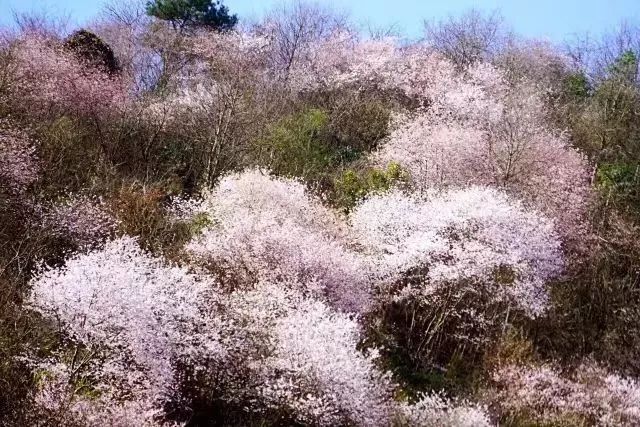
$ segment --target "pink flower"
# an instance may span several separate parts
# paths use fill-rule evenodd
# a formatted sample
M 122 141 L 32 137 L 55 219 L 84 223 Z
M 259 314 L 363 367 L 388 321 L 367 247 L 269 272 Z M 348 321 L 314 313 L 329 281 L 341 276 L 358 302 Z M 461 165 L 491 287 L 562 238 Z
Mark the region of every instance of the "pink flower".
M 22 193 L 38 178 L 38 168 L 34 154 L 34 148 L 31 144 L 26 134 L 14 128 L 6 121 L 0 121 L 0 184 L 4 187 L 15 193 Z
M 16 64 L 16 75 L 15 96 L 20 97 L 22 102 L 26 102 L 30 110 L 46 114 L 53 111 L 59 114 L 73 114 L 98 118 L 120 114 L 128 104 L 128 88 L 124 80 L 117 76 L 110 76 L 100 70 L 84 64 L 69 52 L 63 50 L 58 41 L 35 34 L 27 34 L 18 39 L 13 47 Z

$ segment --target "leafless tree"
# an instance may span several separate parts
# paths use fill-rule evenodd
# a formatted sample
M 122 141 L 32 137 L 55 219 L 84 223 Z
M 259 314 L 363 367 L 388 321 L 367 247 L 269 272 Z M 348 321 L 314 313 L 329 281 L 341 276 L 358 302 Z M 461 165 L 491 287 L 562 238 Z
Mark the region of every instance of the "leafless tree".
M 130 75 L 136 85 L 137 91 L 141 92 L 160 87 L 170 80 L 172 76 L 184 67 L 185 59 L 181 52 L 184 47 L 185 38 L 163 22 L 156 22 L 146 14 L 144 1 L 140 0 L 114 0 L 106 4 L 99 19 L 91 25 L 93 30 L 110 45 L 116 54 L 123 70 Z
M 149 20 L 149 18 L 146 13 L 145 4 L 142 0 L 113 0 L 103 5 L 102 16 L 105 18 L 123 25 L 132 26 L 137 26 L 142 24 Z
M 307 53 L 309 45 L 313 42 L 328 37 L 338 31 L 348 28 L 348 19 L 346 14 L 338 12 L 319 3 L 311 3 L 297 0 L 292 3 L 283 4 L 271 11 L 257 29 L 258 32 L 272 38 L 274 50 L 273 54 L 276 67 L 280 69 L 285 80 L 288 78 L 289 72 L 293 65 Z
M 366 33 L 371 39 L 378 40 L 388 38 L 399 38 L 402 36 L 402 32 L 400 28 L 397 23 L 393 23 L 389 25 L 384 26 L 380 26 L 374 25 L 369 21 L 366 25 Z
M 425 39 L 436 49 L 452 61 L 458 68 L 463 69 L 479 61 L 491 59 L 507 45 L 512 36 L 503 19 L 499 12 L 484 13 L 476 9 L 472 9 L 460 16 L 450 16 L 444 20 L 424 22 Z
M 580 68 L 592 79 L 599 80 L 607 77 L 610 68 L 625 52 L 631 52 L 640 58 L 640 24 L 622 21 L 616 29 L 599 37 L 595 37 L 589 34 L 575 37 L 565 45 L 565 51 Z
M 20 33 L 39 33 L 53 37 L 61 37 L 68 33 L 70 25 L 70 17 L 68 14 L 54 15 L 46 9 L 42 9 L 28 12 L 24 12 L 12 11 L 13 19 L 17 28 Z

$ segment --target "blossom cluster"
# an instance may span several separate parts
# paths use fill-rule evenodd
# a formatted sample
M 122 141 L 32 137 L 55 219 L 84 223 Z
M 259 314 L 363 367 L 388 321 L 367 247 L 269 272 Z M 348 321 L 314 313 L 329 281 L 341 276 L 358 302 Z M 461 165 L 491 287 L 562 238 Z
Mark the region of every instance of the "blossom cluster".
M 248 32 L 215 32 L 200 30 L 195 34 L 186 47 L 191 59 L 178 66 L 164 77 L 173 90 L 167 94 L 152 97 L 149 105 L 144 108 L 149 120 L 162 121 L 161 127 L 175 122 L 185 115 L 191 117 L 200 113 L 209 115 L 215 110 L 225 117 L 233 110 L 238 110 L 243 101 L 242 92 L 252 90 L 254 98 L 258 98 L 260 92 L 268 82 L 273 82 L 274 72 L 268 65 L 268 39 Z M 176 41 L 166 41 L 170 44 Z
M 303 184 L 293 180 L 272 178 L 264 171 L 252 170 L 241 174 L 233 174 L 225 177 L 207 199 L 213 224 L 187 246 L 188 250 L 199 258 L 221 266 L 223 270 L 245 284 L 254 282 L 256 278 L 261 279 L 281 280 L 303 284 L 307 289 L 323 295 L 338 306 L 348 311 L 362 311 L 369 300 L 371 275 L 363 257 L 349 250 L 343 238 L 343 227 L 336 215 L 308 195 Z
M 244 283 L 251 283 L 257 278 L 304 283 L 307 291 L 320 292 L 338 307 L 351 311 L 365 308 L 368 297 L 378 283 L 395 281 L 413 267 L 428 267 L 428 287 L 414 291 L 429 294 L 440 286 L 471 280 L 479 290 L 486 285 L 495 299 L 508 301 L 530 315 L 542 314 L 547 305 L 545 283 L 560 273 L 563 265 L 559 239 L 552 222 L 539 213 L 526 209 L 520 202 L 494 189 L 478 187 L 419 196 L 406 195 L 398 191 L 370 197 L 358 206 L 345 222 L 307 194 L 303 185 L 293 180 L 274 178 L 259 169 L 225 177 L 218 186 L 197 208 L 198 213 L 208 204 L 214 223 L 186 247 L 199 258 L 217 265 Z
M 28 137 L 22 132 L 17 130 L 9 123 L 4 121 L 0 121 L 0 182 L 3 187 L 14 193 L 21 193 L 38 178 L 38 168 L 34 153 L 35 149 L 30 142 Z
M 62 238 L 68 239 L 78 246 L 88 245 L 96 243 L 112 234 L 115 230 L 117 223 L 115 219 L 109 212 L 103 201 L 97 198 L 92 198 L 88 196 L 72 195 L 53 205 L 44 215 L 44 224 L 51 229 L 54 233 Z
M 546 365 L 534 367 L 520 366 L 506 366 L 496 371 L 493 376 L 500 389 L 497 397 L 504 411 L 516 414 L 525 413 L 541 422 L 573 421 L 575 423 L 587 423 L 605 426 L 626 425 L 637 425 L 640 421 L 640 384 L 636 381 L 608 371 L 602 367 L 590 362 L 582 365 L 571 375 L 564 375 L 556 366 Z
M 226 377 L 226 399 L 250 396 L 255 407 L 288 410 L 298 421 L 330 426 L 350 419 L 364 425 L 387 425 L 393 409 L 391 397 L 393 386 L 388 375 L 375 367 L 376 351 L 362 352 L 357 348 L 363 333 L 356 317 L 336 311 L 312 297 L 305 296 L 292 285 L 260 283 L 255 289 L 235 292 L 222 301 L 214 283 L 177 267 L 171 267 L 141 251 L 130 237 L 107 242 L 105 248 L 70 257 L 63 268 L 43 271 L 34 281 L 31 304 L 36 310 L 59 321 L 65 333 L 85 349 L 79 352 L 87 357 L 74 358 L 73 363 L 46 360 L 37 364 L 43 379 L 35 400 L 44 409 L 54 413 L 62 408 L 77 420 L 92 426 L 111 418 L 118 425 L 152 425 L 162 419 L 162 404 L 177 392 L 177 361 L 184 365 L 188 360 L 197 370 L 208 369 L 212 361 L 220 370 L 214 374 Z M 90 378 L 91 387 L 100 397 L 92 400 L 79 395 L 75 385 L 83 378 Z M 215 309 L 219 303 L 226 308 L 219 312 Z
M 489 427 L 493 425 L 487 412 L 487 408 L 480 405 L 471 403 L 466 401 L 458 401 L 449 399 L 438 393 L 425 394 L 416 402 L 412 404 L 401 404 L 398 417 L 400 425 L 427 427 Z
M 545 108 L 537 88 L 525 83 L 512 86 L 507 85 L 500 71 L 486 64 L 479 64 L 469 71 L 466 77 L 452 75 L 442 76 L 451 83 L 437 84 L 439 94 L 431 90 L 429 108 L 410 115 L 398 116 L 393 132 L 373 159 L 380 163 L 398 162 L 409 172 L 417 189 L 441 188 L 472 185 L 488 185 L 503 188 L 554 219 L 565 236 L 573 237 L 580 232 L 590 195 L 589 186 L 589 169 L 583 156 L 569 146 L 566 135 L 555 131 L 546 125 Z
M 87 397 L 79 394 L 76 388 L 80 380 L 77 370 L 65 363 L 54 361 L 40 361 L 37 366 L 41 379 L 34 397 L 38 409 L 42 415 L 59 424 L 69 424 L 91 426 L 111 425 L 119 427 L 138 426 L 158 426 L 162 411 L 153 402 L 144 396 L 145 390 L 134 388 L 132 383 L 123 388 L 123 384 L 111 381 L 103 375 L 97 376 L 102 382 L 93 385 L 93 392 L 100 397 Z M 135 400 L 123 400 L 118 394 L 118 389 L 125 389 L 130 392 L 139 394 Z M 102 374 L 102 370 L 90 361 L 91 375 Z
M 126 82 L 118 76 L 111 76 L 101 70 L 84 64 L 70 52 L 64 50 L 58 41 L 39 34 L 28 34 L 15 41 L 13 48 L 16 66 L 16 81 L 13 88 L 17 97 L 27 102 L 32 112 L 39 111 L 45 114 L 53 111 L 72 113 L 82 116 L 102 117 L 117 114 L 128 104 L 128 88 Z
M 244 392 L 257 394 L 257 405 L 292 412 L 298 422 L 315 425 L 338 425 L 353 423 L 360 425 L 388 425 L 393 409 L 391 398 L 393 387 L 388 374 L 378 370 L 375 365 L 377 353 L 374 349 L 364 352 L 357 350 L 362 337 L 361 327 L 355 317 L 334 310 L 319 300 L 305 296 L 293 286 L 281 283 L 274 284 L 263 282 L 253 290 L 236 292 L 230 299 L 230 312 L 235 324 L 246 326 L 235 332 L 235 354 L 251 355 L 245 365 L 250 367 L 249 377 L 255 378 L 251 383 L 260 385 Z
M 427 266 L 428 270 L 425 278 L 428 284 L 421 289 L 407 290 L 416 293 L 426 295 L 447 284 L 471 281 L 476 288 L 489 287 L 492 298 L 506 300 L 533 316 L 542 313 L 547 306 L 545 283 L 559 274 L 562 268 L 562 257 L 559 240 L 552 222 L 534 211 L 526 210 L 521 203 L 494 189 L 479 187 L 471 187 L 466 189 L 433 194 L 422 198 L 407 196 L 397 191 L 371 197 L 358 206 L 350 217 L 350 222 L 359 242 L 381 260 L 377 264 L 394 274 L 402 273 L 413 267 Z
M 32 282 L 31 307 L 44 315 L 57 319 L 65 333 L 79 344 L 102 356 L 103 360 L 91 374 L 117 383 L 129 385 L 122 390 L 137 390 L 135 398 L 144 400 L 147 406 L 157 405 L 172 395 L 175 385 L 175 361 L 210 357 L 222 351 L 218 341 L 217 321 L 206 308 L 216 287 L 211 280 L 191 274 L 184 268 L 169 266 L 141 250 L 133 238 L 124 237 L 107 243 L 104 248 L 77 254 L 68 259 L 63 267 L 52 269 L 45 268 Z
M 326 88 L 332 89 L 344 87 L 371 88 L 398 91 L 410 98 L 417 98 L 423 103 L 435 93 L 440 93 L 448 88 L 455 88 L 457 81 L 453 65 L 448 61 L 424 44 L 417 44 L 401 48 L 399 41 L 392 37 L 376 39 L 363 39 L 353 32 L 341 28 L 326 37 L 313 40 L 299 48 L 304 51 L 298 54 L 290 67 L 288 84 L 296 91 L 305 91 Z

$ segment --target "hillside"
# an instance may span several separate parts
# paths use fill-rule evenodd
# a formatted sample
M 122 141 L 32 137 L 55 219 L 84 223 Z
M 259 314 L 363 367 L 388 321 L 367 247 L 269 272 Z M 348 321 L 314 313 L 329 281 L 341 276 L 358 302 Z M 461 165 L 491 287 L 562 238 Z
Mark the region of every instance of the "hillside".
M 52 21 L 19 17 L 17 28 L 0 28 L 0 426 L 301 426 L 640 426 L 640 27 L 622 26 L 610 35 L 564 46 L 518 37 L 498 15 L 474 11 L 439 22 L 427 21 L 424 40 L 409 42 L 390 30 L 365 34 L 343 15 L 318 4 L 297 2 L 282 6 L 253 23 L 244 23 L 218 2 L 158 0 L 147 5 L 113 5 L 88 27 L 64 32 Z

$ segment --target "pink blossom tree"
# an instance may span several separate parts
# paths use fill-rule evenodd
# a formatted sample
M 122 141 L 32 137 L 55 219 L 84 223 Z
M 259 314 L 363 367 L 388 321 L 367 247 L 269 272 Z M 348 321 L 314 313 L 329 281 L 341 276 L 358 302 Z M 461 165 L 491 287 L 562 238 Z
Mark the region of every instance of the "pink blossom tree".
M 68 240 L 79 246 L 89 245 L 100 242 L 111 235 L 116 229 L 117 221 L 109 211 L 101 199 L 84 196 L 72 195 L 54 204 L 45 212 L 43 221 L 45 226 L 52 230 L 60 237 Z
M 118 76 L 111 76 L 100 70 L 83 63 L 71 53 L 64 50 L 57 40 L 40 35 L 26 33 L 13 43 L 12 51 L 16 67 L 16 83 L 13 96 L 28 104 L 31 113 L 38 111 L 43 114 L 56 113 L 60 114 L 68 113 L 96 119 L 120 114 L 128 103 L 128 84 Z
M 357 240 L 378 260 L 377 264 L 392 278 L 397 278 L 413 267 L 428 266 L 422 288 L 405 290 L 401 293 L 417 294 L 428 298 L 439 287 L 454 283 L 471 281 L 471 286 L 486 287 L 492 299 L 505 300 L 532 316 L 542 313 L 548 305 L 544 283 L 560 274 L 562 267 L 562 258 L 559 239 L 552 222 L 538 213 L 528 210 L 518 201 L 490 188 L 472 187 L 467 189 L 440 193 L 432 192 L 426 197 L 407 196 L 397 191 L 388 194 L 371 196 L 355 209 L 349 219 Z M 501 277 L 500 272 L 508 272 L 508 277 Z
M 433 369 L 448 363 L 453 355 L 474 364 L 514 318 L 534 318 L 543 314 L 550 306 L 546 283 L 561 273 L 563 265 L 559 239 L 552 222 L 539 213 L 525 208 L 520 202 L 492 188 L 472 187 L 465 190 L 431 191 L 421 196 L 408 196 L 398 191 L 371 197 L 355 209 L 349 219 L 356 240 L 371 258 L 381 277 L 376 308 L 382 330 L 393 342 L 386 347 L 399 346 L 418 369 Z
M 225 274 L 245 284 L 251 284 L 257 279 L 285 280 L 309 286 L 340 308 L 350 311 L 360 311 L 365 308 L 370 296 L 372 277 L 365 258 L 350 250 L 346 243 L 344 226 L 336 215 L 307 194 L 304 185 L 294 180 L 270 177 L 265 171 L 251 170 L 246 172 L 225 177 L 206 200 L 213 224 L 187 246 L 188 250 L 201 259 L 221 267 Z
M 96 387 L 107 398 L 142 406 L 155 413 L 176 391 L 176 363 L 202 363 L 223 353 L 218 341 L 218 322 L 210 307 L 215 286 L 209 279 L 188 273 L 184 268 L 169 266 L 141 250 L 134 239 L 125 237 L 107 243 L 104 248 L 74 255 L 68 259 L 62 268 L 44 268 L 33 280 L 30 304 L 35 310 L 52 319 L 57 319 L 63 333 L 78 344 L 74 357 L 67 369 L 73 374 L 86 372 L 97 381 Z M 109 412 L 114 409 L 106 405 L 104 409 Z M 78 396 L 66 396 L 71 399 Z
M 487 65 L 480 64 L 470 69 L 466 77 L 447 76 L 454 84 L 435 85 L 443 89 L 431 93 L 432 103 L 427 110 L 399 118 L 391 135 L 378 153 L 374 155 L 374 160 L 383 164 L 396 162 L 404 166 L 410 173 L 417 189 L 487 185 L 503 188 L 554 219 L 565 237 L 576 237 L 584 232 L 585 216 L 590 196 L 589 168 L 583 156 L 570 147 L 566 135 L 552 129 L 546 124 L 545 107 L 536 88 L 527 84 L 508 87 L 499 71 Z
M 256 402 L 257 410 L 262 406 L 291 412 L 296 421 L 306 424 L 323 425 L 350 424 L 367 426 L 388 425 L 394 408 L 391 399 L 393 385 L 388 374 L 378 370 L 374 364 L 378 353 L 374 350 L 359 352 L 358 346 L 363 336 L 361 328 L 354 317 L 333 310 L 323 303 L 313 298 L 306 297 L 289 284 L 264 282 L 258 285 L 255 290 L 237 292 L 231 296 L 229 306 L 234 325 L 241 325 L 234 337 L 235 348 L 228 350 L 249 358 L 242 365 L 249 370 L 243 375 L 247 384 L 252 384 L 244 392 L 249 394 L 248 399 Z

